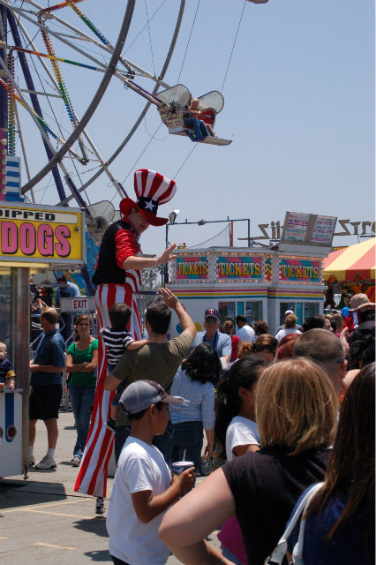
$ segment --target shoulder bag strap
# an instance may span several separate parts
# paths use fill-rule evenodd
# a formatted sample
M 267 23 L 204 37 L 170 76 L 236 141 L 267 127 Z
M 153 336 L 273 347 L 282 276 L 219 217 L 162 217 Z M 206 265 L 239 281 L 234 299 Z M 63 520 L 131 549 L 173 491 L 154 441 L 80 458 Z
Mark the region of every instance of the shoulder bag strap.
M 304 565 L 303 554 L 304 539 L 304 535 L 306 523 L 306 519 L 304 517 L 301 521 L 299 532 L 298 540 L 293 550 L 292 556 L 293 558 L 293 563 L 297 565 Z M 303 513 L 307 510 L 311 501 L 320 488 L 322 487 L 324 483 L 318 483 L 309 491 Z
M 279 541 L 273 552 L 264 563 L 264 565 L 281 565 L 287 551 L 287 541 L 300 517 L 305 511 L 313 497 L 322 486 L 325 483 L 321 482 L 314 485 L 304 497 L 300 503 L 291 520 L 288 526 Z M 294 548 L 293 555 L 293 562 L 302 565 L 303 563 L 302 557 L 303 551 L 303 542 L 305 523 L 305 518 L 301 523 L 298 542 Z M 301 561 L 295 561 L 294 556 L 298 551 Z

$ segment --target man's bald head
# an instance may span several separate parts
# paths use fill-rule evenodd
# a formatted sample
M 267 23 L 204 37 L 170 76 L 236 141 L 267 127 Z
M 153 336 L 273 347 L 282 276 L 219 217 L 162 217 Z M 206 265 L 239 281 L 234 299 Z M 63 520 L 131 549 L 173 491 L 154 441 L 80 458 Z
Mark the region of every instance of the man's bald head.
M 338 337 L 334 334 L 323 329 L 313 329 L 301 335 L 295 344 L 294 351 L 294 358 L 304 357 L 313 361 L 322 366 L 331 380 L 338 395 L 342 385 L 342 381 L 346 374 L 347 364 L 342 345 Z

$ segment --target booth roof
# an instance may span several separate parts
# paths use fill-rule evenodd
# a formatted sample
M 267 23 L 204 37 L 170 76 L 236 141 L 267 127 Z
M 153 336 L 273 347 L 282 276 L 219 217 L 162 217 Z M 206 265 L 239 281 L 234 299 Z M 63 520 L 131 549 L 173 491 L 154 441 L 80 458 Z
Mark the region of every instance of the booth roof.
M 339 281 L 353 281 L 357 274 L 364 280 L 375 280 L 375 237 L 365 241 L 337 251 L 330 253 L 323 263 L 323 268 L 324 280 L 328 280 L 332 275 Z

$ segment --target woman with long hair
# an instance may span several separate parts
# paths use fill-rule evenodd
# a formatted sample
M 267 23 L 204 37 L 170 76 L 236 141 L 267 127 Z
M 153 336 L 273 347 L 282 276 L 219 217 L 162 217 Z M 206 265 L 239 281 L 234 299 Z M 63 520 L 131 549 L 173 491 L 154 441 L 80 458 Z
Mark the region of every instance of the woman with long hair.
M 262 355 L 249 355 L 235 363 L 219 386 L 217 393 L 217 413 L 215 425 L 215 434 L 221 445 L 226 447 L 226 456 L 229 461 L 250 451 L 258 451 L 260 439 L 257 428 L 255 412 L 255 393 L 258 379 L 269 363 Z M 247 565 L 247 559 L 239 524 L 235 515 L 224 523 L 217 538 L 221 541 L 223 554 L 237 565 Z
M 227 463 L 167 511 L 160 527 L 160 536 L 182 563 L 228 564 L 232 563 L 204 540 L 208 535 L 236 513 L 240 525 L 249 565 L 262 565 L 275 546 L 283 532 L 287 521 L 296 502 L 307 486 L 323 479 L 330 450 L 336 432 L 338 403 L 333 386 L 321 367 L 306 359 L 296 359 L 273 364 L 265 370 L 259 378 L 256 393 L 256 419 L 260 436 L 261 451 L 250 452 Z
M 336 437 L 327 467 L 323 486 L 312 500 L 306 513 L 306 523 L 303 547 L 305 565 L 352 565 L 356 563 L 363 565 L 375 564 L 375 364 L 373 363 L 360 371 L 350 386 L 342 404 Z M 297 523 L 289 540 L 290 552 L 295 545 L 299 531 L 300 522 Z
M 171 395 L 176 396 L 181 396 L 190 402 L 189 406 L 171 406 L 170 411 L 173 428 L 173 444 L 172 461 L 178 461 L 185 460 L 193 462 L 198 473 L 203 443 L 203 429 L 205 429 L 207 440 L 205 451 L 205 457 L 209 458 L 213 455 L 214 441 L 214 386 L 219 380 L 221 365 L 219 357 L 213 347 L 206 343 L 202 343 L 194 348 L 188 358 L 182 362 L 181 366 L 174 378 L 171 388 Z
M 70 376 L 68 386 L 77 433 L 77 439 L 73 451 L 73 458 L 71 462 L 74 467 L 79 467 L 80 465 L 89 429 L 90 421 L 90 410 L 94 403 L 96 380 L 96 371 L 98 363 L 98 340 L 90 335 L 91 325 L 91 316 L 82 313 L 77 319 L 75 323 L 75 337 L 74 341 L 68 348 L 66 360 L 66 369 Z

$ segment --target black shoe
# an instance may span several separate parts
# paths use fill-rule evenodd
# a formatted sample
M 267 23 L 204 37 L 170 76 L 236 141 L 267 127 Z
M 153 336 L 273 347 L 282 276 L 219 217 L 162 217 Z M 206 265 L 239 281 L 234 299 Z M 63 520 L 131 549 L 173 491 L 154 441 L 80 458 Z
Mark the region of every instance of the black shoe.
M 100 515 L 105 513 L 104 499 L 101 497 L 97 497 L 96 504 L 96 514 L 98 514 Z

